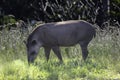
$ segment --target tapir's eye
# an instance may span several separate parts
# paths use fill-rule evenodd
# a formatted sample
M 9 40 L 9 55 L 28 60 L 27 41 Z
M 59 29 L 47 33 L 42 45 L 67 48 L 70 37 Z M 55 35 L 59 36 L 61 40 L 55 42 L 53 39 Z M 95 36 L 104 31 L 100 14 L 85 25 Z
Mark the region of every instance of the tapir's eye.
M 34 40 L 30 43 L 32 43 L 32 45 L 36 45 L 37 44 L 36 40 Z

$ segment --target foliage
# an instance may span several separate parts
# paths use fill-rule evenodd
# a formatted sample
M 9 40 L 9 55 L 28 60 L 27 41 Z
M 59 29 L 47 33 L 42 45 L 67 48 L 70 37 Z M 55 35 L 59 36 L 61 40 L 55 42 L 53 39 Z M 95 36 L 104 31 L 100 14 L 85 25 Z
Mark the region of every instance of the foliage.
M 120 19 L 120 0 L 112 0 L 111 7 L 110 5 L 111 12 L 110 10 L 111 14 L 110 12 L 111 15 L 111 18 L 119 21 L 120 23 L 119 17 Z
M 89 48 L 89 56 L 86 62 L 82 61 L 81 52 L 79 45 L 74 46 L 69 48 L 69 53 L 67 53 L 71 56 L 68 57 L 66 52 L 65 53 L 65 48 L 61 48 L 62 50 L 62 54 L 64 62 L 63 64 L 59 64 L 57 57 L 52 52 L 50 56 L 50 60 L 51 61 L 47 62 L 44 55 L 43 49 L 40 49 L 40 53 L 35 62 L 35 64 L 28 65 L 27 61 L 26 50 L 24 43 L 23 45 L 23 40 L 25 40 L 28 34 L 27 32 L 23 34 L 19 32 L 19 30 L 8 31 L 6 30 L 0 32 L 0 80 L 38 80 L 36 79 L 45 80 L 111 80 L 115 79 L 119 80 L 120 78 L 120 44 L 120 39 L 119 41 L 120 36 L 120 30 L 118 29 L 116 29 L 117 31 L 113 33 L 107 31 L 105 36 L 100 36 L 106 32 L 101 32 L 100 33 L 98 29 L 98 33 L 95 39 L 90 43 Z M 117 32 L 119 35 L 116 35 Z
M 109 0 L 8 0 L 10 1 L 1 0 L 0 3 L 0 16 L 2 16 L 10 14 L 14 15 L 17 20 L 21 19 L 25 21 L 30 20 L 37 20 L 47 22 L 53 22 L 66 20 L 75 19 L 83 19 L 93 23 L 97 22 L 96 23 L 100 26 L 101 26 L 103 22 L 109 20 L 107 19 L 112 19 L 111 21 L 115 19 L 116 20 L 120 22 L 119 20 L 120 16 L 120 8 L 119 6 L 120 0 L 110 0 L 110 13 L 110 17 L 107 13 L 107 1 L 109 1 Z
M 12 15 L 5 15 L 1 17 L 0 18 L 0 30 L 5 29 L 3 28 L 10 29 L 12 25 L 13 28 L 14 27 L 16 22 L 18 22 L 14 19 L 16 18 Z
M 16 21 L 14 16 L 12 15 L 7 15 L 5 16 L 2 17 L 4 18 L 0 18 L 0 25 L 11 23 L 15 23 Z

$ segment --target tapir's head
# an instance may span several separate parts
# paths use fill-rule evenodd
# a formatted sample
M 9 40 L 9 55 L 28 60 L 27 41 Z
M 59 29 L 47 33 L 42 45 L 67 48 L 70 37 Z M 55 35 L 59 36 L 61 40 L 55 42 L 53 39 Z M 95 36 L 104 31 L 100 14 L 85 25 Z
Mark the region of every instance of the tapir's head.
M 33 63 L 36 58 L 40 47 L 39 42 L 37 39 L 35 39 L 31 36 L 30 35 L 25 43 L 27 48 L 27 51 L 28 63 Z

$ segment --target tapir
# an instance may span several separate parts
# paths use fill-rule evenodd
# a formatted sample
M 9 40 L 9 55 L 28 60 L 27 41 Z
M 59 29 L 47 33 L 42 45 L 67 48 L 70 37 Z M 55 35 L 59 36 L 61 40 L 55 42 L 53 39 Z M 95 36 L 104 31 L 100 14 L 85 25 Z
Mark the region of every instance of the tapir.
M 81 47 L 82 54 L 83 60 L 87 60 L 86 59 L 88 55 L 88 48 L 87 50 L 88 45 L 93 38 L 96 34 L 95 27 L 91 24 L 86 21 L 82 20 L 71 20 L 67 21 L 57 22 L 47 23 L 43 24 L 34 29 L 28 37 L 26 43 L 27 51 L 28 63 L 33 63 L 37 56 L 39 52 L 39 50 L 42 46 L 44 49 L 44 50 L 47 61 L 49 60 L 50 51 L 53 50 L 53 51 L 56 55 L 60 61 L 61 62 L 63 61 L 60 50 L 60 47 L 66 47 L 73 46 L 77 44 L 79 44 Z

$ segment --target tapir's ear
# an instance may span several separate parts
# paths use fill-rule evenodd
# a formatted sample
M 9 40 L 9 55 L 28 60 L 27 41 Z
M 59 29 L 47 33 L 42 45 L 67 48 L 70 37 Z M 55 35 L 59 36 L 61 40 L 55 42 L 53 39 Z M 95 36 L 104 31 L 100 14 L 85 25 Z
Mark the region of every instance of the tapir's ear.
M 37 43 L 36 39 L 35 41 L 34 39 L 31 43 L 33 44 L 31 45 L 36 45 Z
M 27 42 L 24 40 L 25 41 L 23 41 L 26 46 Z

